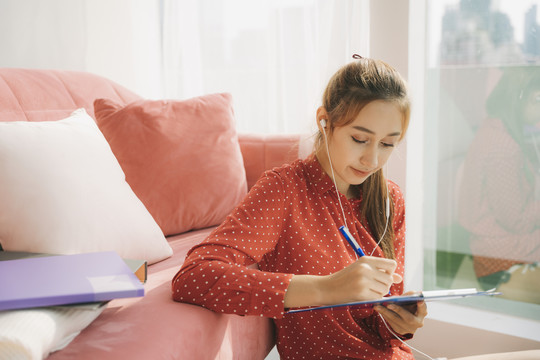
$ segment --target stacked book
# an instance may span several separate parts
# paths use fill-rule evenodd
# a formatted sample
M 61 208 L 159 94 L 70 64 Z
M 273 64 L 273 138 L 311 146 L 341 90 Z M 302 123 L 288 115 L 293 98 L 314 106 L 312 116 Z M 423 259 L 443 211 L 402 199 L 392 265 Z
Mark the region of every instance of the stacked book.
M 0 310 L 6 310 L 61 305 L 105 302 L 116 298 L 137 297 L 145 296 L 143 283 L 146 279 L 146 262 L 138 260 L 124 260 L 115 252 L 100 252 L 69 255 L 53 255 L 0 251 Z

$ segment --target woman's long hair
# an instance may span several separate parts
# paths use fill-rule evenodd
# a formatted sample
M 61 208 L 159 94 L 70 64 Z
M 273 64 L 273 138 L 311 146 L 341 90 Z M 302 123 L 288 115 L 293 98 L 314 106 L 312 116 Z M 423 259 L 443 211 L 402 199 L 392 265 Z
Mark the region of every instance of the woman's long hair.
M 526 137 L 527 135 L 525 131 L 526 119 L 523 113 L 530 95 L 535 92 L 540 90 L 540 66 L 511 66 L 503 69 L 503 73 L 499 81 L 489 96 L 486 101 L 486 109 L 489 117 L 501 120 L 505 128 L 518 145 L 526 157 L 530 159 L 533 163 L 538 161 L 537 155 L 533 148 L 526 146 Z M 537 120 L 540 121 L 540 115 Z M 530 180 L 533 180 L 532 174 Z
M 410 116 L 410 103 L 406 83 L 397 71 L 383 61 L 365 58 L 361 58 L 342 67 L 330 80 L 323 95 L 323 106 L 327 114 L 327 128 L 331 134 L 334 128 L 344 126 L 352 122 L 357 116 L 364 106 L 375 100 L 383 100 L 397 105 L 402 114 L 402 133 L 400 139 L 402 139 L 408 127 Z M 386 212 L 387 182 L 381 169 L 364 180 L 362 184 L 358 185 L 358 189 L 362 195 L 361 220 L 371 232 L 377 242 L 383 234 L 386 226 Z M 395 258 L 393 241 L 394 237 L 393 222 L 394 209 L 393 201 L 390 201 L 390 216 L 388 220 L 388 228 L 380 245 L 387 258 Z M 318 132 L 315 144 L 316 151 L 320 150 L 323 144 L 322 134 Z

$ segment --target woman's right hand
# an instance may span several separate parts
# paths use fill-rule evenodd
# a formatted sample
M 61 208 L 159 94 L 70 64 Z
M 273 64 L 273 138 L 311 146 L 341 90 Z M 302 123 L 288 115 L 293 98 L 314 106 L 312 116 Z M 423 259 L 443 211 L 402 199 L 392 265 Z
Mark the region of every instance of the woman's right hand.
M 402 277 L 395 272 L 397 265 L 396 261 L 378 257 L 364 256 L 345 268 L 333 274 L 325 276 L 321 279 L 321 283 L 324 294 L 324 305 L 329 305 L 347 302 L 372 300 L 379 299 L 388 294 L 391 286 L 402 281 Z
M 388 294 L 391 284 L 402 282 L 402 277 L 394 272 L 398 264 L 394 260 L 376 257 L 364 256 L 345 268 L 333 274 L 323 276 L 307 275 L 294 275 L 287 289 L 285 296 L 285 308 L 295 307 L 328 305 L 332 305 L 347 302 L 371 300 L 379 299 Z

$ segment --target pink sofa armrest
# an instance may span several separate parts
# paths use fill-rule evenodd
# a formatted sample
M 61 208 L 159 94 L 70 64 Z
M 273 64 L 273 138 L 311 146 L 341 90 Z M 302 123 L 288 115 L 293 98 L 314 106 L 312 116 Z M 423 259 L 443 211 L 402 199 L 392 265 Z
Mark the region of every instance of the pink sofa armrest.
M 258 179 L 265 171 L 284 164 L 289 163 L 299 158 L 299 145 L 301 138 L 300 134 L 286 135 L 282 134 L 274 135 L 252 134 L 239 134 L 239 141 L 243 157 L 247 180 L 248 185 L 248 189 L 252 187 Z

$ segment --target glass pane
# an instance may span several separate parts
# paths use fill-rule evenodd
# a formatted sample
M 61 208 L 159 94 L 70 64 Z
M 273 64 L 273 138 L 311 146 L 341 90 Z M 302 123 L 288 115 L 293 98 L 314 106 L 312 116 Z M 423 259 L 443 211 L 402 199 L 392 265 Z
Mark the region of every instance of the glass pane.
M 532 311 L 540 317 L 540 268 L 536 266 L 540 259 L 540 0 L 460 0 L 430 0 L 427 6 L 427 42 L 428 68 L 426 72 L 426 143 L 432 152 L 425 181 L 436 184 L 436 191 L 428 196 L 428 202 L 436 207 L 435 227 L 436 243 L 426 246 L 425 286 L 442 288 L 475 287 L 479 289 L 497 288 L 505 293 L 499 299 L 481 300 L 481 305 L 497 309 L 515 308 L 515 301 L 520 301 L 521 310 L 510 310 L 515 314 Z

